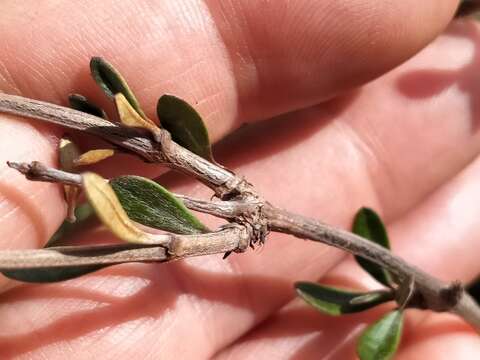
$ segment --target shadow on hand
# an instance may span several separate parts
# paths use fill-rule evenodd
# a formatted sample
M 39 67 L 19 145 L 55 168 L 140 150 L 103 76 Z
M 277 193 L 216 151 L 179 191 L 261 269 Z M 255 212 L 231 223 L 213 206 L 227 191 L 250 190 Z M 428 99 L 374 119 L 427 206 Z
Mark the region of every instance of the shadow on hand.
M 134 320 L 162 321 L 162 317 L 175 310 L 176 301 L 180 296 L 191 295 L 191 301 L 206 300 L 224 303 L 256 313 L 266 298 L 277 298 L 280 306 L 289 300 L 293 293 L 292 284 L 288 281 L 278 278 L 255 275 L 239 275 L 220 273 L 214 273 L 193 267 L 181 261 L 169 264 L 136 264 L 122 265 L 99 271 L 91 276 L 59 284 L 37 285 L 21 285 L 8 291 L 2 295 L 0 303 L 0 314 L 5 310 L 23 314 L 17 320 L 21 322 L 29 318 L 37 318 L 26 322 L 33 325 L 26 331 L 22 325 L 22 333 L 11 335 L 0 335 L 0 358 L 9 358 L 30 352 L 55 343 L 73 340 L 102 329 L 115 332 L 115 327 Z M 120 296 L 108 294 L 108 284 L 114 278 L 118 281 L 141 283 L 126 295 Z M 86 300 L 97 304 L 87 309 L 72 310 L 68 307 L 64 316 L 56 305 L 60 299 Z M 41 310 L 36 309 L 32 314 L 21 311 L 21 303 L 32 302 L 34 306 L 36 301 L 40 303 Z M 48 322 L 42 325 L 38 318 L 43 318 L 36 311 L 48 312 Z M 20 310 L 14 308 L 20 303 Z M 98 284 L 92 288 L 92 282 Z
M 480 35 L 478 27 L 471 21 L 459 20 L 451 26 L 448 34 L 469 39 L 474 44 L 474 53 L 471 60 L 468 64 L 457 70 L 424 69 L 412 71 L 400 77 L 397 84 L 398 92 L 411 99 L 423 99 L 433 97 L 455 85 L 462 91 L 469 95 L 472 117 L 472 123 L 470 131 L 475 132 L 478 128 L 480 121 Z

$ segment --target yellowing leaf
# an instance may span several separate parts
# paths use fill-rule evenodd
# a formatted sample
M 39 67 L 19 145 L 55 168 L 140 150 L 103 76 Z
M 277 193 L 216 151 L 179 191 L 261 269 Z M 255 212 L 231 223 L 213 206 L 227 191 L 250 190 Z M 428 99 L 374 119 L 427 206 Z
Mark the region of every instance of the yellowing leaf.
M 101 161 L 114 155 L 115 151 L 112 149 L 94 149 L 96 150 L 91 150 L 85 153 L 84 153 L 74 160 L 74 165 L 76 166 L 80 166 L 91 165 Z
M 147 233 L 138 228 L 134 224 L 128 217 L 125 211 L 122 207 L 115 193 L 107 181 L 100 176 L 94 173 L 85 173 L 83 176 L 84 189 L 88 199 L 95 211 L 97 215 L 105 226 L 114 234 L 121 239 L 127 242 L 133 243 L 152 244 L 157 244 L 163 242 L 166 237 L 161 235 L 156 235 Z
M 129 127 L 133 127 L 142 128 L 147 130 L 151 132 L 154 136 L 158 136 L 160 130 L 158 126 L 151 120 L 147 118 L 141 117 L 138 113 L 131 105 L 126 98 L 122 93 L 117 93 L 114 98 L 117 111 L 118 115 L 122 124 Z

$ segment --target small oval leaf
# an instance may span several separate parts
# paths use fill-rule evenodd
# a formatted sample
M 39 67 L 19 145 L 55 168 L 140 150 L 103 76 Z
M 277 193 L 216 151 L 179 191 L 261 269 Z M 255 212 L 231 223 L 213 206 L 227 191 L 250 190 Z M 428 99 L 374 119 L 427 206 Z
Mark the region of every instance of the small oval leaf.
M 71 172 L 75 172 L 75 166 L 74 161 L 80 156 L 80 151 L 76 145 L 76 144 L 72 142 L 68 137 L 64 137 L 60 139 L 59 146 L 59 156 L 60 168 L 65 171 Z
M 116 153 L 113 149 L 94 149 L 96 150 L 91 150 L 86 152 L 82 154 L 76 159 L 74 161 L 74 165 L 77 166 L 83 166 L 95 164 L 112 156 Z
M 172 137 L 173 141 L 186 148 L 192 152 L 210 161 L 213 161 L 210 142 L 207 130 L 201 117 L 193 107 L 183 100 L 177 97 L 170 95 L 163 95 L 159 100 L 157 104 L 157 113 L 162 127 L 169 131 Z
M 403 315 L 402 311 L 396 310 L 388 313 L 378 321 L 368 327 L 362 334 L 357 345 L 357 354 L 361 360 L 387 360 L 392 358 L 398 347 L 402 333 L 403 321 Z
M 66 267 L 39 268 L 29 269 L 23 269 L 3 271 L 2 272 L 5 276 L 11 279 L 24 282 L 37 283 L 47 283 L 63 281 L 75 278 L 101 269 L 111 265 L 90 265 L 86 266 Z
M 387 233 L 384 224 L 380 218 L 372 209 L 366 208 L 361 208 L 356 214 L 353 225 L 353 233 L 372 241 L 390 250 L 390 246 Z M 387 286 L 391 287 L 393 282 L 390 274 L 380 266 L 373 262 L 358 256 L 354 256 L 360 266 L 379 282 Z
M 147 130 L 151 132 L 155 137 L 159 137 L 160 128 L 151 120 L 145 117 L 140 116 L 134 108 L 130 104 L 126 98 L 122 93 L 115 94 L 115 103 L 118 115 L 120 120 L 122 124 L 129 127 L 133 127 L 142 128 Z
M 392 300 L 393 296 L 390 292 L 355 292 L 310 282 L 299 282 L 295 284 L 298 295 L 303 298 L 306 302 L 314 307 L 321 312 L 334 316 L 363 311 L 385 302 Z
M 179 234 L 195 234 L 208 232 L 210 230 L 205 226 L 177 199 L 167 190 L 154 181 L 138 176 L 123 176 L 112 179 L 110 183 L 120 202 L 130 218 L 139 223 L 150 227 L 167 231 Z
M 113 99 L 116 94 L 121 93 L 123 94 L 134 109 L 143 117 L 146 117 L 140 106 L 136 98 L 125 80 L 117 70 L 109 63 L 101 57 L 93 57 L 90 62 L 91 73 L 93 78 L 107 96 Z
M 112 188 L 106 180 L 97 174 L 91 173 L 85 173 L 83 176 L 83 183 L 85 192 L 88 199 L 102 223 L 109 228 L 111 232 L 121 239 L 127 242 L 134 243 L 149 244 L 160 243 L 165 240 L 165 236 L 150 234 L 145 232 L 136 227 L 128 217 Z
M 85 97 L 81 95 L 77 94 L 71 94 L 68 98 L 70 107 L 76 110 L 84 112 L 108 120 L 108 116 L 106 115 L 105 111 L 90 101 Z

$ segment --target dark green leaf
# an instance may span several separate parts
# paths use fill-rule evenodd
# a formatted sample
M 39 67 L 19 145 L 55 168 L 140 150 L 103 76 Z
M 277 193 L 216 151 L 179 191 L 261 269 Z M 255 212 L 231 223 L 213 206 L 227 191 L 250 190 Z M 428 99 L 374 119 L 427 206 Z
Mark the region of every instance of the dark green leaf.
M 381 219 L 374 211 L 368 208 L 362 208 L 357 213 L 354 220 L 352 231 L 358 235 L 374 242 L 390 250 L 389 242 L 386 230 Z M 392 282 L 391 276 L 388 272 L 378 265 L 369 260 L 363 258 L 359 256 L 354 256 L 359 265 L 379 282 L 387 286 L 391 286 Z
M 370 308 L 385 302 L 392 300 L 392 294 L 389 292 L 354 292 L 333 287 L 307 282 L 299 282 L 295 284 L 297 292 L 306 302 L 314 307 L 318 310 L 329 315 L 335 316 L 350 313 L 359 312 Z
M 81 95 L 77 94 L 71 94 L 68 98 L 70 107 L 76 110 L 84 112 L 101 118 L 108 119 L 108 117 L 103 109 L 91 102 L 85 97 Z
M 89 203 L 85 203 L 76 207 L 75 212 L 76 222 L 72 223 L 65 220 L 62 224 L 49 240 L 45 246 L 46 247 L 57 246 L 64 243 L 66 237 L 81 229 L 87 225 L 93 219 L 92 215 L 96 214 L 93 209 Z
M 363 333 L 360 338 L 357 346 L 357 350 L 360 360 L 387 360 L 392 358 L 398 347 L 402 333 L 403 317 L 403 312 L 396 310 L 386 314 L 386 315 L 376 322 L 368 327 Z
M 466 289 L 471 296 L 475 299 L 478 304 L 480 304 L 480 277 L 478 278 L 477 278 L 472 282 L 468 285 L 467 289 Z
M 163 95 L 159 100 L 157 104 L 157 113 L 162 127 L 169 131 L 174 141 L 196 154 L 212 162 L 213 160 L 208 132 L 201 117 L 193 107 L 183 100 L 171 95 Z
M 116 93 L 122 93 L 131 105 L 142 117 L 146 117 L 133 93 L 125 80 L 117 70 L 109 63 L 101 57 L 93 57 L 90 62 L 90 66 L 92 77 L 101 88 L 107 96 L 113 99 Z
M 68 267 L 45 268 L 25 269 L 2 271 L 5 276 L 12 279 L 25 282 L 36 283 L 44 283 L 64 281 L 78 277 L 95 271 L 110 265 L 90 265 L 86 266 Z
M 455 17 L 460 17 L 472 15 L 480 10 L 480 5 L 477 0 L 465 0 L 461 1 L 458 7 L 456 12 Z
M 123 176 L 113 179 L 110 183 L 118 198 L 129 218 L 141 224 L 154 228 L 180 234 L 192 234 L 208 232 L 209 230 L 177 199 L 167 190 L 152 180 L 137 176 Z

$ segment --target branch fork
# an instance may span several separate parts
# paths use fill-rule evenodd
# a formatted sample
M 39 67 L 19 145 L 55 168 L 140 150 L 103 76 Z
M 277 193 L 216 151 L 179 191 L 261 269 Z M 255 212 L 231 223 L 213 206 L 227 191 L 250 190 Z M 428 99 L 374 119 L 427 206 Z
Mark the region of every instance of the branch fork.
M 160 129 L 154 139 L 138 130 L 115 124 L 99 117 L 56 105 L 12 95 L 0 94 L 0 112 L 41 120 L 75 130 L 79 130 L 101 138 L 122 149 L 134 153 L 147 162 L 158 163 L 193 177 L 210 187 L 221 201 L 207 201 L 177 196 L 188 208 L 226 219 L 231 223 L 215 232 L 195 235 L 165 235 L 163 244 L 137 245 L 116 245 L 108 247 L 94 247 L 103 252 L 92 255 L 92 247 L 72 248 L 68 247 L 15 251 L 0 251 L 0 272 L 27 268 L 121 263 L 134 261 L 153 262 L 163 262 L 186 257 L 245 251 L 248 247 L 258 243 L 263 244 L 268 233 L 272 231 L 290 234 L 296 237 L 323 243 L 363 257 L 383 267 L 403 281 L 412 279 L 412 290 L 405 301 L 408 305 L 415 304 L 434 311 L 447 311 L 458 314 L 480 332 L 480 308 L 458 283 L 446 284 L 411 265 L 381 246 L 349 232 L 332 227 L 324 223 L 274 207 L 257 193 L 253 186 L 243 178 L 224 168 L 195 154 L 174 142 L 166 129 Z M 21 172 L 30 180 L 56 182 L 69 185 L 82 186 L 82 175 L 49 168 L 38 162 L 26 163 L 8 162 L 9 166 Z

